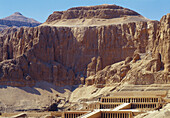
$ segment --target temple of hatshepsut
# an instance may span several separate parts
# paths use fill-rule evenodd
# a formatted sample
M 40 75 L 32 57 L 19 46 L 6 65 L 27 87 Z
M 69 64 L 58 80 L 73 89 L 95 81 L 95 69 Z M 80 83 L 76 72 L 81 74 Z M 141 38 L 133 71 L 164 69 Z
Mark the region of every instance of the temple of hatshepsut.
M 120 92 L 115 92 L 110 96 L 100 97 L 97 101 L 93 102 L 91 102 L 88 104 L 83 103 L 82 105 L 78 104 L 80 105 L 74 106 L 74 105 L 63 111 L 48 112 L 48 113 L 50 117 L 49 118 L 97 118 L 133 118 L 138 115 L 149 111 L 153 111 L 157 110 L 158 111 L 162 109 L 166 105 L 170 102 L 167 91 L 139 91 L 141 92 L 134 91 L 130 91 L 122 92 L 124 91 Z M 12 114 L 11 113 L 12 118 L 24 118 L 28 116 L 34 116 L 38 114 L 42 114 L 42 112 L 38 113 L 34 113 L 29 112 L 31 113 L 21 113 L 16 115 Z
M 90 104 L 88 106 L 84 104 L 83 108 L 81 110 L 77 111 L 73 110 L 77 108 L 68 109 L 71 111 L 64 111 L 62 114 L 62 118 L 132 118 L 137 115 L 144 112 L 149 111 L 158 110 L 164 107 L 169 101 L 169 100 L 165 98 L 167 94 L 167 92 L 165 91 L 153 91 L 151 92 L 126 92 L 126 96 L 125 94 L 124 96 L 125 92 L 122 92 L 116 93 L 116 96 L 102 97 L 98 100 L 98 102 Z

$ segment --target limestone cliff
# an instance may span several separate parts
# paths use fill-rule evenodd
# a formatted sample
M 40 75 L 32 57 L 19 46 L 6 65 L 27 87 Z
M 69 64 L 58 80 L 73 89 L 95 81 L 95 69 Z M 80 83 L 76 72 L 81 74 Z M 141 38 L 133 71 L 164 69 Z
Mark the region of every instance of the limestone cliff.
M 151 28 L 150 26 L 152 25 L 148 24 L 147 23 L 147 28 L 144 30 L 148 32 L 149 33 L 146 33 L 148 37 L 142 38 L 147 40 L 145 40 L 147 45 L 144 46 L 145 43 L 142 43 L 145 48 L 142 48 L 142 50 L 137 49 L 132 57 L 127 57 L 124 61 L 110 65 L 106 67 L 102 70 L 97 72 L 96 74 L 93 74 L 87 78 L 86 79 L 86 85 L 93 85 L 93 84 L 100 87 L 101 85 L 104 86 L 108 86 L 112 85 L 116 83 L 124 84 L 124 83 L 140 85 L 161 84 L 169 84 L 170 82 L 170 65 L 169 67 L 170 61 L 169 63 L 170 56 L 170 52 L 169 48 L 170 44 L 170 14 L 168 14 L 164 16 L 163 17 L 159 23 L 155 23 L 154 26 L 156 26 Z M 143 33 L 139 34 L 145 36 L 145 33 Z
M 160 53 L 161 55 L 161 59 L 163 60 L 164 64 L 165 71 L 170 72 L 170 14 L 166 14 L 168 15 L 163 16 L 161 20 L 160 19 L 160 23 L 157 31 L 156 39 L 154 43 L 154 51 L 152 52 L 156 53 Z
M 148 69 L 152 73 L 161 70 L 169 72 L 169 26 L 169 14 L 164 16 L 160 22 L 156 21 L 137 21 L 115 24 L 95 26 L 71 27 L 41 26 L 33 28 L 21 28 L 16 31 L 10 32 L 7 34 L 3 34 L 0 38 L 0 85 L 23 86 L 34 86 L 36 81 L 46 81 L 54 84 L 58 86 L 71 85 L 75 85 L 80 84 L 80 77 L 92 77 L 101 72 L 101 76 L 89 84 L 93 84 L 97 82 L 102 83 L 110 83 L 108 77 L 112 77 L 113 82 L 120 82 L 127 78 L 127 74 L 132 67 L 128 65 L 121 66 L 107 74 L 101 70 L 107 66 L 124 60 L 126 59 L 127 63 L 131 60 L 126 57 L 132 57 L 134 54 L 133 63 L 137 63 L 140 56 L 138 53 L 145 53 L 152 52 L 153 55 L 158 54 L 157 58 L 152 61 Z M 69 9 L 68 11 L 61 13 L 68 15 L 75 11 L 80 10 L 84 15 L 77 14 L 72 16 L 79 17 L 83 17 L 88 16 L 90 10 L 93 9 L 89 16 L 94 15 L 94 17 L 100 18 L 98 14 L 98 8 L 102 14 L 113 13 L 109 18 L 114 18 L 115 14 L 115 9 L 120 12 L 119 16 L 124 15 L 131 17 L 131 15 L 139 15 L 138 13 L 130 11 L 125 8 L 105 5 L 98 7 L 81 7 Z M 54 14 L 48 18 L 47 22 L 54 21 L 60 19 Z M 138 74 L 136 71 L 129 76 L 134 77 L 134 81 L 138 78 L 132 74 Z M 140 82 L 136 84 L 146 84 Z M 107 19 L 108 17 L 101 17 Z

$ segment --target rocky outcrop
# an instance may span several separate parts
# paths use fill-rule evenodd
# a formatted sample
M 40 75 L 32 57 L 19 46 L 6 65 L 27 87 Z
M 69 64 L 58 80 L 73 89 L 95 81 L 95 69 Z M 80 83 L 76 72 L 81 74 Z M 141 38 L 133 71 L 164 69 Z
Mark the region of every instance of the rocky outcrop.
M 160 54 L 158 54 L 158 57 L 152 57 L 152 55 L 148 53 L 141 53 L 139 55 L 141 59 L 135 62 L 133 61 L 128 62 L 130 63 L 126 63 L 126 60 L 124 61 L 107 66 L 102 70 L 98 71 L 97 73 L 86 78 L 86 86 L 93 85 L 97 86 L 95 87 L 106 86 L 113 86 L 116 84 L 122 84 L 120 85 L 127 84 L 141 85 L 160 84 L 169 84 L 170 82 L 170 72 L 167 72 L 163 67 L 162 62 L 159 57 L 160 57 Z
M 48 17 L 47 21 L 45 22 L 51 22 L 56 20 L 65 19 L 88 19 L 95 18 L 108 19 L 120 17 L 131 15 L 136 16 L 137 16 L 141 15 L 136 12 L 129 9 L 114 5 L 97 5 L 99 6 L 82 7 L 77 7 L 71 8 L 66 11 L 56 11 Z
M 5 29 L 10 28 L 6 25 L 1 25 L 0 23 L 0 31 L 4 30 Z
M 163 69 L 163 63 L 161 61 L 161 55 L 160 54 L 156 54 L 156 55 L 153 60 L 149 62 L 146 68 L 147 71 L 157 72 L 162 69 Z
M 87 65 L 87 77 L 92 75 L 97 74 L 95 73 L 103 68 L 102 65 L 102 58 L 99 56 L 96 60 L 96 57 L 94 57 L 90 60 L 92 61 Z
M 160 19 L 160 23 L 157 31 L 156 39 L 154 43 L 154 49 L 153 51 L 155 54 L 160 53 L 161 55 L 161 57 L 160 57 L 164 63 L 164 65 L 165 71 L 170 72 L 170 14 L 166 14 L 168 15 L 163 16 L 161 20 Z
M 97 72 L 97 73 L 92 75 L 87 78 L 86 79 L 86 85 L 93 85 L 93 84 L 97 86 L 101 84 L 104 86 L 109 86 L 111 83 L 111 85 L 115 83 L 125 83 L 141 85 L 160 84 L 166 84 L 170 83 L 169 58 L 170 60 L 169 53 L 170 39 L 169 34 L 170 29 L 169 25 L 170 21 L 170 14 L 168 14 L 162 18 L 160 22 L 153 25 L 154 27 L 151 31 L 150 26 L 150 25 L 146 24 L 148 25 L 148 29 L 147 30 L 150 34 L 147 33 L 148 37 L 147 45 L 145 47 L 147 48 L 142 48 L 139 44 L 136 50 L 135 50 L 133 58 L 131 57 L 127 57 L 124 62 L 122 62 L 108 66 L 102 70 Z M 144 42 L 141 43 L 145 44 Z
M 4 37 L 2 36 L 5 35 L 16 32 L 17 31 L 17 27 L 11 27 L 9 28 L 10 27 L 6 28 L 1 31 L 0 32 L 0 37 Z

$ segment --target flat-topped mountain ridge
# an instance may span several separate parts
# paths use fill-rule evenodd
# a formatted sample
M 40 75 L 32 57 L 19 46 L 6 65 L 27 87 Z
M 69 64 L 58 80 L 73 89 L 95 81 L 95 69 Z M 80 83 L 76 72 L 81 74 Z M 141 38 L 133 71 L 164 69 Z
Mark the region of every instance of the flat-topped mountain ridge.
M 56 11 L 51 14 L 43 25 L 47 25 L 62 26 L 78 26 L 99 25 L 116 24 L 139 21 L 150 21 L 138 13 L 132 10 L 115 5 L 99 5 L 97 6 L 78 7 L 71 8 L 65 11 Z
M 131 16 L 130 15 L 138 16 L 141 15 L 136 12 L 129 9 L 114 5 L 99 5 L 99 6 L 83 7 L 77 7 L 71 8 L 66 11 L 55 11 L 52 15 L 51 14 L 47 20 L 47 22 L 51 22 L 52 21 L 56 19 L 68 19 L 81 18 L 79 19 L 84 18 L 88 18 L 86 19 L 93 18 L 105 18 L 107 19 L 121 17 L 127 15 Z M 55 19 L 54 18 L 55 16 Z

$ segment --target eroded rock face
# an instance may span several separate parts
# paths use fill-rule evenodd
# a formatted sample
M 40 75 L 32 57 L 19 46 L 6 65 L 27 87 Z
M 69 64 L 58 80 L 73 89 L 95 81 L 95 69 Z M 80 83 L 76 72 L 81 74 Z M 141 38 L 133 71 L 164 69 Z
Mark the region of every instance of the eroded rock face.
M 17 32 L 1 37 L 1 53 L 0 58 L 2 65 L 4 60 L 14 59 L 15 60 L 20 57 L 24 57 L 26 61 L 24 63 L 27 67 L 21 70 L 24 73 L 22 79 L 25 75 L 29 75 L 32 79 L 37 80 L 43 80 L 53 82 L 57 85 L 63 84 L 65 85 L 69 84 L 73 84 L 75 79 L 74 75 L 81 75 L 86 76 L 86 68 L 89 67 L 87 70 L 94 74 L 99 70 L 103 69 L 106 66 L 119 61 L 124 60 L 128 56 L 132 56 L 135 50 L 142 44 L 141 48 L 145 48 L 147 44 L 148 33 L 147 26 L 148 23 L 143 22 L 141 23 L 133 23 L 118 25 L 109 26 L 91 27 L 77 27 L 73 28 L 65 27 L 53 27 L 45 26 L 34 28 L 20 28 Z M 94 64 L 87 66 L 91 61 L 92 57 L 97 57 Z M 142 27 L 144 30 L 139 29 L 136 27 Z M 141 32 L 144 35 L 137 35 Z M 68 76 L 70 72 L 72 76 Z M 60 77 L 61 81 L 58 80 Z M 79 82 L 79 78 L 77 78 L 77 79 Z
M 99 58 L 98 56 L 96 60 L 96 57 L 94 57 L 92 58 L 90 63 L 88 64 L 87 69 L 87 77 L 91 76 L 92 75 L 97 74 L 95 73 L 103 68 L 102 65 L 102 59 L 99 55 Z
M 125 83 L 137 85 L 141 85 L 160 84 L 169 84 L 170 82 L 170 72 L 168 72 L 162 68 L 162 62 L 159 57 L 160 55 L 160 53 L 158 57 L 152 57 L 152 55 L 148 53 L 142 53 L 139 55 L 141 59 L 134 62 L 132 61 L 127 64 L 125 63 L 126 61 L 127 60 L 107 66 L 103 69 L 97 72 L 97 73 L 86 78 L 86 86 L 93 85 L 94 85 L 97 87 L 102 85 L 103 87 L 106 86 L 114 86 L 115 84 L 119 84 L 123 85 Z
M 164 63 L 164 65 L 165 71 L 170 72 L 170 14 L 166 14 L 168 15 L 163 16 L 161 20 L 160 21 L 159 27 L 157 31 L 157 35 L 156 39 L 154 43 L 154 53 L 157 54 L 155 53 L 159 53 L 161 54 L 161 58 Z
M 87 18 L 85 19 L 96 18 L 102 18 L 107 19 L 121 17 L 128 15 L 138 16 L 141 15 L 136 12 L 129 9 L 114 5 L 97 5 L 99 6 L 83 7 L 77 7 L 71 8 L 66 11 L 59 11 L 61 12 L 57 11 L 55 12 L 49 16 L 46 22 L 50 22 L 61 19 L 76 19 L 76 18 L 80 19 Z
M 170 14 L 168 14 L 162 18 L 160 22 L 153 25 L 154 27 L 155 28 L 151 29 L 149 24 L 147 24 L 148 26 L 147 33 L 149 40 L 144 43 L 144 42 L 141 43 L 146 44 L 145 48 L 140 45 L 138 45 L 138 46 L 134 53 L 133 60 L 132 57 L 127 57 L 124 62 L 117 63 L 110 66 L 105 67 L 103 70 L 97 72 L 97 73 L 86 78 L 86 85 L 96 85 L 101 84 L 104 86 L 108 86 L 111 84 L 117 83 L 121 83 L 123 84 L 125 82 L 131 84 L 143 85 L 158 84 L 166 84 L 170 83 L 170 79 L 169 60 L 170 59 L 169 54 L 170 39 L 169 35 L 170 31 L 169 23 L 170 19 Z M 144 35 L 143 33 L 140 35 Z
M 160 82 L 155 77 L 165 78 L 167 80 L 169 69 L 169 23 L 169 14 L 162 18 L 161 22 L 156 21 L 142 22 L 135 22 L 122 24 L 101 26 L 72 27 L 61 27 L 43 26 L 32 28 L 21 28 L 16 31 L 0 36 L 0 84 L 18 86 L 24 86 L 26 85 L 33 86 L 36 81 L 46 81 L 54 84 L 58 86 L 82 84 L 86 81 L 86 85 L 99 84 L 107 84 L 125 81 L 129 81 L 133 84 L 150 84 Z M 149 73 L 143 73 L 139 67 L 139 70 L 133 69 L 130 64 L 131 63 L 135 64 L 141 61 L 140 53 L 146 54 L 152 51 L 152 55 L 158 54 L 157 58 L 150 59 L 147 64 L 145 70 L 149 71 Z M 92 8 L 97 12 L 98 6 L 96 7 L 88 7 L 88 9 L 82 8 L 75 8 L 69 10 L 74 11 L 78 10 L 83 11 L 87 11 Z M 110 65 L 124 60 L 129 57 L 124 64 L 118 64 L 115 68 L 110 70 L 108 65 Z M 114 6 L 104 6 L 100 9 L 105 11 L 109 7 L 113 10 L 118 9 L 127 10 Z M 164 71 L 168 73 L 164 74 L 155 74 L 153 77 L 153 72 L 162 73 L 158 71 Z M 152 80 L 148 83 L 146 83 L 148 77 Z M 82 77 L 89 77 L 85 80 L 81 80 Z M 133 61 L 131 61 L 130 57 L 133 57 Z M 12 83 L 19 82 L 16 84 Z

